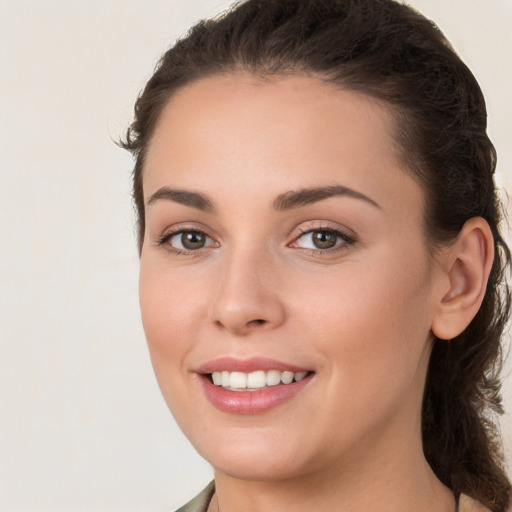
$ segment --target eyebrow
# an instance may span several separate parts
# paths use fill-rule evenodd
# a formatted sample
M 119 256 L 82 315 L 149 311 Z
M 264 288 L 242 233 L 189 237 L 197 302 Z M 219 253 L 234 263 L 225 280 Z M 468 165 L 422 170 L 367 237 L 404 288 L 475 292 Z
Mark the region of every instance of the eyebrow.
M 319 201 L 338 196 L 344 196 L 362 200 L 370 204 L 379 209 L 381 209 L 378 203 L 369 197 L 357 191 L 341 185 L 332 185 L 323 187 L 307 188 L 296 191 L 290 191 L 280 195 L 276 199 L 273 203 L 272 208 L 277 211 L 282 211 L 290 209 L 302 207 Z
M 211 212 L 215 212 L 215 208 L 212 202 L 204 195 L 200 193 L 181 189 L 173 189 L 164 186 L 157 190 L 147 201 L 146 205 L 149 206 L 160 200 L 167 200 L 204 211 Z
M 343 196 L 349 197 L 365 201 L 375 207 L 381 209 L 378 203 L 369 197 L 357 191 L 341 185 L 329 185 L 331 186 L 309 188 L 301 189 L 297 191 L 289 191 L 278 196 L 272 204 L 272 209 L 276 211 L 282 211 L 297 208 L 318 202 L 332 197 Z M 149 206 L 160 200 L 168 200 L 203 211 L 215 213 L 216 209 L 212 202 L 204 195 L 198 192 L 191 191 L 180 189 L 174 189 L 164 186 L 157 190 L 148 200 L 146 205 Z

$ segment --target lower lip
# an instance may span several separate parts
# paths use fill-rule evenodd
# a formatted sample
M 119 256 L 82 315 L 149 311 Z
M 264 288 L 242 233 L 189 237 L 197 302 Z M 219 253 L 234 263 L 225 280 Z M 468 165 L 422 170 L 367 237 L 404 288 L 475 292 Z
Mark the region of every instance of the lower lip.
M 215 385 L 206 376 L 202 376 L 201 381 L 207 398 L 216 408 L 223 412 L 234 414 L 243 414 L 245 415 L 258 414 L 268 411 L 292 399 L 310 383 L 313 374 L 310 374 L 298 382 L 267 387 L 257 391 L 231 391 Z

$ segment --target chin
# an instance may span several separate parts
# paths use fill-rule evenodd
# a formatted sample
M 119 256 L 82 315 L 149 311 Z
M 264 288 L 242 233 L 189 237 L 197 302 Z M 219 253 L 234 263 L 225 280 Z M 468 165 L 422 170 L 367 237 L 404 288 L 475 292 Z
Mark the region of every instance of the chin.
M 246 433 L 238 439 L 217 439 L 213 442 L 205 442 L 199 443 L 192 441 L 201 456 L 211 464 L 215 470 L 240 480 L 261 481 L 274 481 L 285 480 L 300 475 L 308 464 L 304 461 L 298 459 L 297 454 L 303 452 L 300 446 L 294 447 L 280 439 L 269 439 L 264 436 L 258 436 L 256 432 L 254 436 Z
M 214 457 L 208 461 L 213 467 L 216 472 L 219 472 L 240 480 L 253 481 L 282 481 L 299 476 L 302 472 L 297 465 L 297 461 L 286 459 L 275 460 L 274 458 L 268 460 L 268 452 L 266 456 L 260 455 L 257 457 L 247 457 L 234 454 L 233 457 L 226 456 L 220 457 Z

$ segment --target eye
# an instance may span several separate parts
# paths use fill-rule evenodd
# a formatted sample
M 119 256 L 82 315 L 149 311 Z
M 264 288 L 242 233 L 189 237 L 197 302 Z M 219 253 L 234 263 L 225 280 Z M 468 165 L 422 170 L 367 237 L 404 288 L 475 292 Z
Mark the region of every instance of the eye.
M 315 248 L 322 249 L 329 249 L 333 247 L 337 244 L 339 237 L 335 233 L 327 231 L 314 231 L 304 235 L 300 238 L 306 239 L 308 244 L 312 244 Z
M 338 248 L 344 245 L 353 243 L 354 241 L 351 237 L 340 231 L 330 228 L 320 228 L 303 232 L 290 246 L 305 249 L 320 251 L 326 251 Z
M 159 245 L 166 245 L 178 252 L 182 251 L 185 252 L 196 251 L 208 247 L 215 246 L 216 244 L 212 239 L 203 232 L 198 230 L 187 230 L 183 229 L 164 235 L 158 242 Z

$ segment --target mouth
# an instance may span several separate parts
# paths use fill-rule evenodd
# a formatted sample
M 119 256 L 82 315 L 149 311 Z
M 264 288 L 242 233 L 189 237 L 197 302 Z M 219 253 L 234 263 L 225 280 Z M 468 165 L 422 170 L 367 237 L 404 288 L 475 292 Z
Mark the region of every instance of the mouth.
M 259 370 L 248 373 L 244 372 L 223 370 L 221 371 L 215 371 L 206 375 L 210 382 L 214 385 L 230 391 L 239 392 L 252 392 L 279 385 L 288 385 L 301 381 L 313 372 L 306 371 L 296 372 L 289 370 L 282 371 L 276 370 Z
M 224 413 L 233 414 L 251 415 L 264 413 L 281 405 L 294 400 L 314 380 L 315 372 L 310 370 L 279 361 L 259 357 L 243 360 L 226 357 L 211 361 L 197 370 L 206 397 L 211 404 Z

